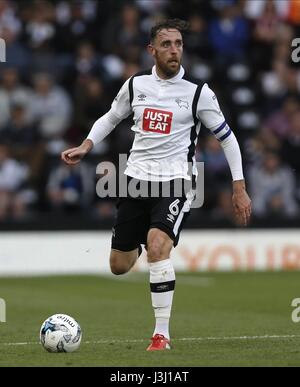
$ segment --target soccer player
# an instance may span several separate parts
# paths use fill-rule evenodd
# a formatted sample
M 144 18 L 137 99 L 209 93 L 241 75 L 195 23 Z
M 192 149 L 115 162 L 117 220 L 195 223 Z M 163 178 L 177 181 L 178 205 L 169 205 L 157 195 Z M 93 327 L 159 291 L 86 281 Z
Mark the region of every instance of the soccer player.
M 95 122 L 87 138 L 79 147 L 66 150 L 62 154 L 62 158 L 69 166 L 78 163 L 95 145 L 103 140 L 114 128 L 121 121 L 133 113 L 134 124 L 131 129 L 136 133 L 125 172 L 130 184 L 133 178 L 140 182 L 158 182 L 159 197 L 120 197 L 117 206 L 117 219 L 113 229 L 110 259 L 111 272 L 118 275 L 128 272 L 133 266 L 141 252 L 141 244 L 145 244 L 150 271 L 150 289 L 156 324 L 148 351 L 170 349 L 169 322 L 175 285 L 175 274 L 170 255 L 171 249 L 177 245 L 183 222 L 189 212 L 193 198 L 188 193 L 180 196 L 176 195 L 174 190 L 175 182 L 195 181 L 195 167 L 189 168 L 190 163 L 195 163 L 194 153 L 201 122 L 215 135 L 223 148 L 231 171 L 233 183 L 233 204 L 236 216 L 245 225 L 249 222 L 251 211 L 251 203 L 245 188 L 240 149 L 234 134 L 226 122 L 214 93 L 207 84 L 190 79 L 181 65 L 183 50 L 183 34 L 187 29 L 186 22 L 176 19 L 159 22 L 151 31 L 151 38 L 148 49 L 156 65 L 150 70 L 138 73 L 125 82 L 112 104 L 110 111 Z M 169 198 L 162 195 L 163 185 L 167 183 L 171 186 Z

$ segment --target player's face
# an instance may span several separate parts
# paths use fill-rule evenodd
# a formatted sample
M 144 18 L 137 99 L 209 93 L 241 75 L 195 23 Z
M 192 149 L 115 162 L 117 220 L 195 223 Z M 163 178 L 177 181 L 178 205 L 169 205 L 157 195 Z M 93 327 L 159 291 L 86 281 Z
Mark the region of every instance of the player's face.
M 149 46 L 149 50 L 151 54 L 154 58 L 157 68 L 158 74 L 168 78 L 175 76 L 178 72 L 180 68 L 183 50 L 183 46 L 182 35 L 178 30 L 174 29 L 163 29 L 159 31 L 152 45 Z

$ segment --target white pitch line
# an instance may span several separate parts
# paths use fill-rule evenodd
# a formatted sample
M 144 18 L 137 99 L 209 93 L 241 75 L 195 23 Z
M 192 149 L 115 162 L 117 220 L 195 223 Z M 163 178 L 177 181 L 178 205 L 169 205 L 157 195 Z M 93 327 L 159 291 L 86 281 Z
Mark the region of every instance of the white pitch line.
M 241 340 L 253 340 L 276 339 L 283 339 L 300 338 L 300 335 L 263 335 L 261 336 L 239 336 L 217 337 L 208 337 L 188 338 L 184 338 L 172 339 L 172 341 L 208 341 Z M 105 340 L 91 341 L 86 341 L 82 344 L 96 344 L 127 343 L 139 343 L 148 341 L 150 340 L 144 339 L 132 339 L 118 340 L 114 339 L 110 340 L 106 339 Z M 21 342 L 17 343 L 0 343 L 0 347 L 3 346 L 18 346 L 35 345 L 39 345 L 39 342 Z

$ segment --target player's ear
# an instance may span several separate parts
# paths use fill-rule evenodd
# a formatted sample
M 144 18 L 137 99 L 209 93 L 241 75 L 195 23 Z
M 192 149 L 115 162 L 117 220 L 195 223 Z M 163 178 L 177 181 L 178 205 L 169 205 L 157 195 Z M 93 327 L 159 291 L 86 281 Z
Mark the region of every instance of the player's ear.
M 151 43 L 147 46 L 147 50 L 149 54 L 153 57 L 155 56 L 155 49 Z

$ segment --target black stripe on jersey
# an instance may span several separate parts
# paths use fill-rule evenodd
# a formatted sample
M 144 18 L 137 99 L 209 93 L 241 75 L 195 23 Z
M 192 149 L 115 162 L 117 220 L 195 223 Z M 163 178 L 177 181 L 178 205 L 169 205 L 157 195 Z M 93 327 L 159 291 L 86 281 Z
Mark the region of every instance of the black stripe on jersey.
M 196 129 L 197 125 L 195 125 L 191 128 L 190 137 L 190 142 L 191 142 L 188 148 L 188 175 L 192 177 L 192 187 L 194 190 L 196 181 L 196 177 L 193 173 L 193 166 L 192 168 L 193 162 L 193 157 L 195 153 L 195 141 L 197 137 L 197 133 Z
M 175 280 L 171 281 L 158 283 L 150 283 L 150 286 L 151 292 L 156 293 L 161 293 L 165 292 L 172 291 L 175 289 Z
M 183 79 L 198 86 L 197 87 L 193 100 L 192 107 L 193 118 L 194 120 L 194 125 L 196 125 L 198 124 L 198 120 L 196 115 L 197 111 L 197 107 L 201 91 L 203 86 L 204 86 L 205 82 L 198 80 L 192 77 L 185 73 L 182 79 Z
M 152 69 L 147 69 L 149 70 L 142 71 L 137 73 L 130 78 L 129 85 L 129 89 L 130 105 L 132 104 L 134 96 L 133 87 L 133 79 L 136 77 L 146 75 L 151 75 L 152 73 Z
M 194 125 L 197 126 L 199 119 L 197 117 L 197 107 L 200 95 L 203 85 L 198 85 L 195 93 L 192 105 L 192 110 L 194 122 Z
M 196 178 L 196 177 L 192 172 L 192 167 L 193 157 L 195 153 L 195 141 L 197 137 L 197 126 L 199 122 L 199 120 L 197 117 L 197 107 L 201 91 L 204 83 L 203 83 L 198 84 L 198 85 L 194 95 L 192 106 L 192 112 L 194 121 L 194 125 L 191 129 L 190 136 L 190 142 L 191 142 L 188 148 L 188 155 L 189 169 L 188 173 L 192 178 L 192 188 L 195 188 Z

